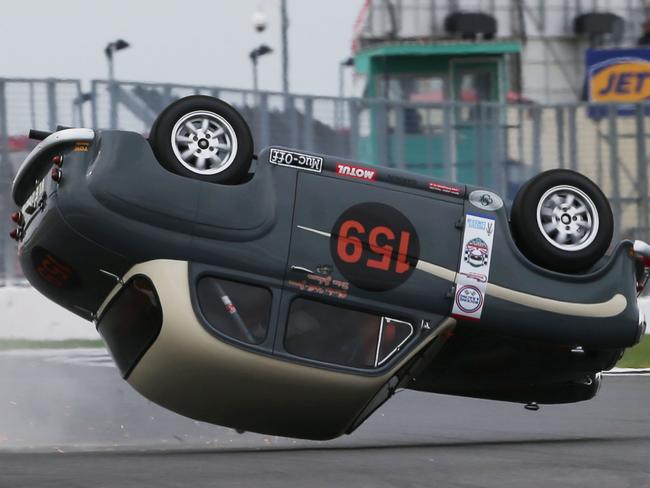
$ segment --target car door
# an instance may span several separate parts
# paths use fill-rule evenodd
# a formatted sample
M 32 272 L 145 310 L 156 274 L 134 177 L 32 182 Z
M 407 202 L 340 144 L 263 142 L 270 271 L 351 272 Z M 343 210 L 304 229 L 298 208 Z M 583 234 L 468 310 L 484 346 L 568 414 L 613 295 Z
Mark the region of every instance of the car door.
M 457 225 L 462 215 L 462 199 L 444 196 L 436 199 L 431 192 L 364 180 L 363 168 L 356 167 L 358 171 L 341 176 L 329 172 L 315 173 L 299 172 L 288 265 L 274 350 L 276 354 L 288 354 L 348 368 L 375 369 L 388 364 L 434 328 L 451 310 L 450 293 L 458 263 L 461 234 Z

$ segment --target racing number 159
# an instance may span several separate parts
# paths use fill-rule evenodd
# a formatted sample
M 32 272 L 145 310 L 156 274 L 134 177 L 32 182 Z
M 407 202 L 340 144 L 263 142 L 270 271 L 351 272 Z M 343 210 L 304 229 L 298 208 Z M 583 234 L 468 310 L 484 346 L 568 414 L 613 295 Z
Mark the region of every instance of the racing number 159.
M 395 248 L 394 244 L 397 244 L 397 257 L 395 261 L 395 272 L 401 274 L 410 270 L 410 264 L 407 259 L 410 236 L 409 231 L 400 231 L 399 242 L 396 243 L 396 234 L 389 228 L 382 225 L 371 228 L 368 234 L 368 243 L 370 251 L 381 258 L 377 259 L 367 257 L 365 266 L 384 271 L 389 271 L 393 254 Z M 351 264 L 359 262 L 363 256 L 364 245 L 361 239 L 366 233 L 365 227 L 359 222 L 355 220 L 346 220 L 341 224 L 337 242 L 337 255 L 343 261 Z

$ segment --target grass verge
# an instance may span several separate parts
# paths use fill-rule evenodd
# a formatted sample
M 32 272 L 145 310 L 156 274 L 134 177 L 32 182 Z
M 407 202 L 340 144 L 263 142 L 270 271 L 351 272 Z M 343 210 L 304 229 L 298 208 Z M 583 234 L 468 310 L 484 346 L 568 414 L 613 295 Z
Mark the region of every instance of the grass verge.
M 627 350 L 622 359 L 618 362 L 617 367 L 634 368 L 650 368 L 650 335 L 645 335 L 639 344 Z
M 25 349 L 63 349 L 86 348 L 103 348 L 104 344 L 101 340 L 87 339 L 51 340 L 8 339 L 0 339 L 0 351 L 6 350 Z

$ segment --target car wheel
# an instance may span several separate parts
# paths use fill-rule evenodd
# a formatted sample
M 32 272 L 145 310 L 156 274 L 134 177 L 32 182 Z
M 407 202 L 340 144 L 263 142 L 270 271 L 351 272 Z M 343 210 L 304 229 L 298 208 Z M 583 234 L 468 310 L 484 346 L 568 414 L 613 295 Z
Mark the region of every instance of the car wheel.
M 156 157 L 163 167 L 177 174 L 214 183 L 235 184 L 239 182 L 247 175 L 253 156 L 253 142 L 249 127 L 243 118 L 233 107 L 222 101 L 212 97 L 196 95 L 177 100 L 162 111 L 155 121 L 150 132 L 149 141 Z
M 544 172 L 533 178 L 520 189 L 514 200 L 511 213 L 511 224 L 514 237 L 522 252 L 532 261 L 539 265 L 556 271 L 568 273 L 583 271 L 588 269 L 603 257 L 609 246 L 613 233 L 613 218 L 609 202 L 598 186 L 581 174 L 567 170 L 558 169 Z

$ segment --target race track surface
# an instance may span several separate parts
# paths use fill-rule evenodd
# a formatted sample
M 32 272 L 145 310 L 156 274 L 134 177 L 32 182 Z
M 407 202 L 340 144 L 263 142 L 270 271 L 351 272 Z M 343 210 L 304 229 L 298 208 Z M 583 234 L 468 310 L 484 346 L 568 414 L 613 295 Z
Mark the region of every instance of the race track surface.
M 650 377 L 606 377 L 598 398 L 582 404 L 544 407 L 538 412 L 527 412 L 519 405 L 406 392 L 400 393 L 351 436 L 319 443 L 236 432 L 182 418 L 155 406 L 130 389 L 101 351 L 45 351 L 22 353 L 0 353 L 0 487 L 146 487 L 231 486 L 302 487 L 340 486 L 351 487 L 578 487 L 650 487 Z

